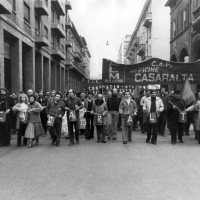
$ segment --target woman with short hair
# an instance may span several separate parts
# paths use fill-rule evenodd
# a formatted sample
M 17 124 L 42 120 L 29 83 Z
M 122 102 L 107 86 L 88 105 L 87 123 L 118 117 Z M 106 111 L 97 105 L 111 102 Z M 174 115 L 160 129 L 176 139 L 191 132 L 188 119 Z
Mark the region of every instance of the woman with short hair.
M 28 148 L 31 148 L 32 146 L 32 142 L 34 138 L 36 141 L 36 145 L 40 144 L 39 143 L 39 136 L 43 134 L 44 134 L 44 130 L 41 123 L 40 113 L 43 109 L 41 105 L 37 102 L 35 97 L 34 95 L 30 95 L 29 98 L 28 110 L 29 116 L 28 123 L 25 134 L 25 138 L 29 139 L 28 140 Z

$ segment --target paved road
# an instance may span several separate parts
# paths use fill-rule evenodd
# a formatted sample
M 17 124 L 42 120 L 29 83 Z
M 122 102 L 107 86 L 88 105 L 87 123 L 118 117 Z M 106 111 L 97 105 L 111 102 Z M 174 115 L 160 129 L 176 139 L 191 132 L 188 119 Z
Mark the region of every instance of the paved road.
M 144 142 L 146 136 L 135 132 L 133 137 L 134 141 L 124 146 L 121 141 L 121 133 L 118 133 L 118 141 L 110 141 L 105 144 L 97 144 L 95 139 L 86 142 L 82 136 L 80 144 L 69 147 L 66 145 L 68 141 L 63 138 L 60 147 L 51 146 L 49 136 L 42 137 L 39 146 L 29 149 L 25 147 L 16 147 L 16 136 L 12 136 L 11 147 L 4 147 L 0 148 L 0 199 L 5 200 L 63 200 L 67 199 L 72 200 L 155 200 L 196 200 L 200 198 L 200 147 L 194 139 L 194 135 L 184 137 L 185 144 L 170 145 L 170 135 L 165 138 L 159 136 L 157 145 L 147 144 Z

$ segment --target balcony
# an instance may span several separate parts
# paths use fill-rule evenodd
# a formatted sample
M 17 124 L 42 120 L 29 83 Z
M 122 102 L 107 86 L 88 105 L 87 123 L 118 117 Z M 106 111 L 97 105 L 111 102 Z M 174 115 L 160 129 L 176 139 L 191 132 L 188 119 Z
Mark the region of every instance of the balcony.
M 71 60 L 66 60 L 65 63 L 66 67 L 70 69 L 74 68 L 73 67 L 73 64 Z
M 67 0 L 66 1 L 65 6 L 67 10 L 72 10 L 71 2 Z
M 51 3 L 53 7 L 57 10 L 57 14 L 59 15 L 63 15 L 64 16 L 65 15 L 64 6 L 65 6 L 61 0 L 51 0 Z
M 58 37 L 61 38 L 65 38 L 66 36 L 65 32 L 62 27 L 59 23 L 52 23 L 51 25 L 51 29 L 54 34 Z
M 138 47 L 139 45 L 139 38 L 138 37 L 134 40 L 133 45 L 133 46 Z
M 11 14 L 12 12 L 12 5 L 10 1 L 11 0 L 1 0 L 0 7 L 0 14 Z
M 65 60 L 66 59 L 65 52 L 60 49 L 62 48 L 56 47 L 52 47 L 51 50 L 52 57 L 53 57 L 58 60 Z
M 72 29 L 72 21 L 68 18 L 67 20 L 67 17 L 65 23 L 66 29 Z
M 35 3 L 35 10 L 40 16 L 43 15 L 49 15 L 48 12 L 48 5 L 45 0 L 36 0 Z
M 78 63 L 74 65 L 74 69 L 75 69 L 84 76 L 85 76 L 85 72 L 84 68 L 81 63 Z
M 142 57 L 144 55 L 145 51 L 145 44 L 140 44 L 139 47 L 137 54 L 138 55 Z
M 74 60 L 76 60 L 78 62 L 82 62 L 82 58 L 81 54 L 77 51 L 75 52 L 74 53 Z
M 147 12 L 146 15 L 143 26 L 147 28 L 149 28 L 152 22 L 152 13 L 151 12 Z
M 194 21 L 192 24 L 193 32 L 200 32 L 200 17 L 195 20 Z
M 68 39 L 68 41 L 67 39 L 65 44 L 67 48 L 71 48 L 72 46 L 72 41 Z
M 36 45 L 41 46 L 49 46 L 49 44 L 48 35 L 43 32 L 45 31 L 38 30 L 40 31 L 36 31 L 35 34 L 35 41 Z

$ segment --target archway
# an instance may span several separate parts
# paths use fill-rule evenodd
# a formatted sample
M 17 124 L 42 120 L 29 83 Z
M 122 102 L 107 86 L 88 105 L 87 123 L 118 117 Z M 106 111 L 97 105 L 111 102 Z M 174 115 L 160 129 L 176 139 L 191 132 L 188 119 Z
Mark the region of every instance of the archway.
M 177 62 L 177 59 L 175 53 L 173 56 L 172 54 L 171 61 L 176 62 Z
M 198 41 L 194 43 L 193 48 L 193 61 L 199 60 L 200 58 L 200 40 L 198 40 Z
M 183 48 L 180 55 L 179 61 L 181 62 L 185 62 L 188 56 L 188 52 L 186 48 Z

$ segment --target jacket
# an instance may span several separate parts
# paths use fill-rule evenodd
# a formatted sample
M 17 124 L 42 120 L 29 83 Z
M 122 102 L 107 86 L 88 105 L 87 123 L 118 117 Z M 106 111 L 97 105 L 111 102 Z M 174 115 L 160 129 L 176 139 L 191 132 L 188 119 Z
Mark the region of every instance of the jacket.
M 151 101 L 152 103 L 151 98 L 152 97 L 149 97 L 145 100 L 147 101 L 144 101 L 143 107 L 143 111 L 147 111 L 147 113 L 150 113 L 151 105 Z M 156 112 L 162 112 L 164 110 L 164 106 L 162 100 L 158 97 L 156 97 Z
M 104 103 L 100 105 L 99 106 L 94 103 L 96 102 L 94 102 L 92 110 L 94 113 L 103 114 L 103 125 L 106 125 L 107 123 L 107 116 L 106 118 L 107 112 L 107 103 L 106 102 L 102 102 Z M 94 123 L 93 123 L 95 127 L 96 125 L 96 117 L 94 117 Z M 95 116 L 97 116 L 96 114 Z
M 47 115 L 49 115 L 54 114 L 58 116 L 60 115 L 64 116 L 65 112 L 65 105 L 63 101 L 59 101 L 56 105 L 55 102 L 56 101 L 52 100 L 48 102 L 47 105 L 46 109 Z
M 137 107 L 136 102 L 132 99 L 130 99 L 130 103 L 128 104 L 126 100 L 127 99 L 123 99 L 120 103 L 119 108 L 119 113 L 124 114 L 128 114 L 132 115 L 135 114 L 136 116 L 137 111 Z
M 40 115 L 40 113 L 43 109 L 41 105 L 36 101 L 31 105 L 29 102 L 28 107 L 29 116 L 28 121 L 30 123 L 36 123 L 41 122 Z

